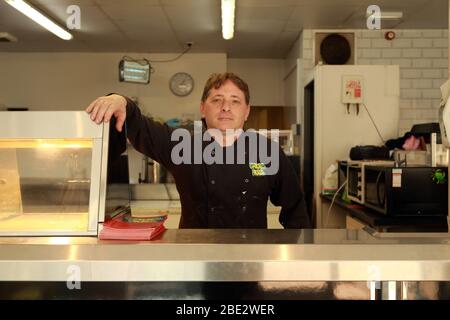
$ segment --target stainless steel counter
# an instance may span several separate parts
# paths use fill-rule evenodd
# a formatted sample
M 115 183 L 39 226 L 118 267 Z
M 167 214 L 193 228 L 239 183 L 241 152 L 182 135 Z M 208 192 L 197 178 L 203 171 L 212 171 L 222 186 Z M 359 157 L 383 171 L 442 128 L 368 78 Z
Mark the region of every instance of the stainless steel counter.
M 120 241 L 103 241 L 90 237 L 14 238 L 0 238 L 0 281 L 67 281 L 71 275 L 77 275 L 81 281 L 360 281 L 450 281 L 450 235 L 446 233 L 438 234 L 391 234 L 387 237 L 373 235 L 363 230 L 324 229 L 314 230 L 167 230 L 158 240 L 146 242 Z

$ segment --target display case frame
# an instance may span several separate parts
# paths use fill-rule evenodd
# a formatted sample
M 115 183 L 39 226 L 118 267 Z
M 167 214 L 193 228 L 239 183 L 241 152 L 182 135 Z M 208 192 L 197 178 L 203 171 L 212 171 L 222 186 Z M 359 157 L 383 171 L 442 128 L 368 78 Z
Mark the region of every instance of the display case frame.
M 99 228 L 99 223 L 104 222 L 105 210 L 105 205 L 107 182 L 108 149 L 109 137 L 109 123 L 102 123 L 98 124 L 91 120 L 88 114 L 83 111 L 15 111 L 11 112 L 0 112 L 0 141 L 10 140 L 55 139 L 88 139 L 92 141 L 92 156 L 91 161 L 88 215 L 87 229 L 82 231 L 52 230 L 35 230 L 31 231 L 21 230 L 10 230 L 8 231 L 0 230 L 0 236 L 93 236 L 98 234 Z

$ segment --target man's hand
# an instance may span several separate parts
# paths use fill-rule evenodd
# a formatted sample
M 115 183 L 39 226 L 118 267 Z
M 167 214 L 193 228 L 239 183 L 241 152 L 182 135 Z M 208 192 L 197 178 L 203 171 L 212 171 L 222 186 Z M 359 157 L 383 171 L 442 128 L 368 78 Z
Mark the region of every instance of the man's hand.
M 91 120 L 96 122 L 98 124 L 102 122 L 106 123 L 110 121 L 111 117 L 114 115 L 117 120 L 116 124 L 116 128 L 120 133 L 126 118 L 126 108 L 127 102 L 125 98 L 121 95 L 113 94 L 114 95 L 104 96 L 100 97 L 95 100 L 87 107 L 85 111 L 90 115 Z

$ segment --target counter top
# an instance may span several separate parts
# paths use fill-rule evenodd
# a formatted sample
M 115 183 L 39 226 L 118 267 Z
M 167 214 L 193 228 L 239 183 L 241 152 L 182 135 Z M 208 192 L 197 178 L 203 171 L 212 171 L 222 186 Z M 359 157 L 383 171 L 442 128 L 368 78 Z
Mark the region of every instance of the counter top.
M 450 281 L 450 233 L 408 234 L 371 234 L 364 230 L 329 229 L 298 230 L 182 229 L 167 231 L 154 241 L 141 242 L 129 241 L 103 241 L 93 237 L 54 237 L 0 238 L 0 281 L 67 281 L 69 273 L 78 270 L 82 281 L 365 281 L 369 280 L 390 281 Z

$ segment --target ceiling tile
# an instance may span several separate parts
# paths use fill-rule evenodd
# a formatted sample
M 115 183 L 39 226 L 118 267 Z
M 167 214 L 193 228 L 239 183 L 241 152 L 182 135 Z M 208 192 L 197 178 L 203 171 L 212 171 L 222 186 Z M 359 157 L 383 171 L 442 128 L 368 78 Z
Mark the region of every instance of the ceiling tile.
M 198 9 L 195 14 L 186 14 L 186 9 L 182 7 L 165 7 L 164 9 L 168 17 L 170 22 L 173 26 L 176 31 L 180 32 L 184 30 L 192 30 L 201 33 L 214 30 L 221 30 L 221 20 L 220 11 L 215 10 L 213 7 L 209 6 L 210 7 L 203 7 Z
M 186 40 L 195 42 L 192 52 L 225 52 L 234 57 L 283 58 L 297 38 L 300 31 L 305 28 L 365 28 L 365 10 L 372 0 L 241 0 L 237 1 L 235 28 L 235 38 L 228 41 L 222 39 L 221 26 L 220 0 L 31 0 L 29 1 L 64 27 L 68 15 L 66 11 L 68 5 L 75 4 L 81 7 L 81 30 L 72 30 L 74 40 L 67 42 L 61 40 L 26 17 L 4 2 L 0 0 L 0 32 L 7 31 L 18 37 L 20 42 L 13 44 L 0 44 L 0 51 L 4 52 L 25 51 L 61 51 L 128 52 L 177 52 L 182 49 Z M 401 9 L 404 13 L 404 20 L 396 27 L 413 29 L 424 28 L 435 28 L 448 29 L 448 0 L 376 0 L 382 10 L 396 11 Z
M 205 7 L 211 7 L 216 8 L 220 10 L 220 0 L 167 0 L 160 0 L 161 5 L 165 7 L 170 7 L 168 6 L 177 7 L 194 7 L 198 8 Z
M 77 5 L 82 6 L 89 5 L 93 5 L 95 4 L 94 0 L 27 0 L 27 2 L 33 6 L 36 6 L 37 8 L 44 7 L 50 5 L 55 5 L 62 6 L 66 8 L 71 5 Z
M 126 7 L 131 6 L 144 6 L 142 5 L 149 6 L 160 6 L 160 1 L 158 0 L 90 0 L 92 1 L 96 4 L 100 6 L 111 5 L 119 5 L 124 7 L 124 10 L 126 10 Z

